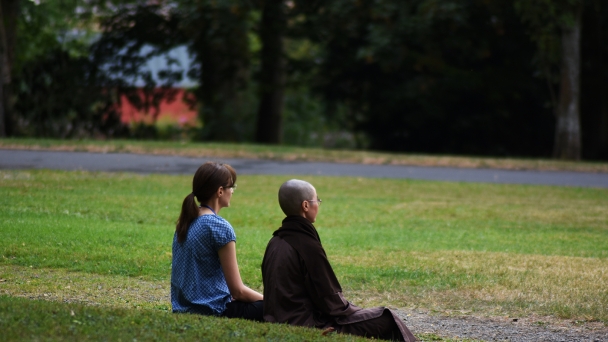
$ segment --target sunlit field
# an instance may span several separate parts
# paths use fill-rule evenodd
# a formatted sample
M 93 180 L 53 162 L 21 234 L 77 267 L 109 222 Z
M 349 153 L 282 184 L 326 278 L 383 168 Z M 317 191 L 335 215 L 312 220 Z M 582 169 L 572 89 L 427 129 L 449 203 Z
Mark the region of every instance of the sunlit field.
M 301 176 L 315 185 L 323 203 L 315 225 L 347 298 L 359 306 L 385 305 L 406 311 L 416 309 L 449 314 L 467 313 L 482 316 L 508 316 L 549 315 L 558 318 L 608 322 L 608 189 L 457 183 L 402 180 Z M 182 200 L 191 190 L 191 176 L 176 176 L 47 171 L 0 171 L 0 327 L 9 339 L 37 336 L 81 338 L 105 336 L 129 336 L 150 339 L 139 330 L 148 328 L 158 332 L 158 340 L 172 337 L 266 339 L 276 336 L 321 338 L 318 332 L 275 325 L 170 314 L 169 289 L 172 235 Z M 223 209 L 220 214 L 231 222 L 237 234 L 237 252 L 243 280 L 251 287 L 262 291 L 260 265 L 266 244 L 283 219 L 276 197 L 279 184 L 295 176 L 239 176 L 231 207 Z M 53 312 L 55 318 L 32 318 L 31 312 Z M 105 335 L 97 330 L 115 320 L 116 327 Z M 336 339 L 353 339 L 345 336 L 332 336 Z M 19 327 L 33 325 L 28 331 Z

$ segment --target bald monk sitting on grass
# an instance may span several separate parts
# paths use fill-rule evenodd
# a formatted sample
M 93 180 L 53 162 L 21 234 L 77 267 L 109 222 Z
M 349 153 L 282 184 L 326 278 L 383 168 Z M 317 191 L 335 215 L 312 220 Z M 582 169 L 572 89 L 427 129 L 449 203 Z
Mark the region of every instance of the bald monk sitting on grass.
M 279 188 L 279 205 L 287 217 L 282 222 L 282 227 L 275 231 L 266 249 L 262 266 L 262 272 L 264 288 L 264 317 L 265 321 L 320 328 L 337 332 L 381 339 L 408 341 L 416 341 L 415 337 L 396 314 L 384 307 L 362 309 L 348 302 L 343 296 L 341 287 L 328 260 L 316 230 L 312 224 L 315 220 L 321 203 L 313 186 L 307 182 L 293 179 L 286 182 Z

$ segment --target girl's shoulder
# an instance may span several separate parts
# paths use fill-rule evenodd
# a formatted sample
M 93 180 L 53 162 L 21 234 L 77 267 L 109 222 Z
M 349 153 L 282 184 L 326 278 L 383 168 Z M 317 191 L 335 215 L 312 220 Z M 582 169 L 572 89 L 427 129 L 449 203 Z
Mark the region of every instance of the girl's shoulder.
M 228 221 L 221 217 L 216 215 L 201 215 L 193 223 L 189 232 L 189 237 L 191 236 L 195 238 L 213 242 L 218 248 L 230 241 L 236 241 L 236 236 L 234 230 Z
M 191 224 L 194 226 L 201 226 L 220 227 L 224 227 L 232 229 L 232 227 L 228 221 L 222 217 L 217 215 L 202 215 L 195 219 L 195 221 Z

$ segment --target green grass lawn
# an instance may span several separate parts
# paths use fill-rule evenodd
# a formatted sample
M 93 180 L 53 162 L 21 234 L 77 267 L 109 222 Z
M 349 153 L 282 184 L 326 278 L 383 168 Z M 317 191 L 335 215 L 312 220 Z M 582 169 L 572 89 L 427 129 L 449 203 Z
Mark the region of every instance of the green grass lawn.
M 172 314 L 146 309 L 137 310 L 39 301 L 13 297 L 0 296 L 0 325 L 3 329 L 2 337 L 3 341 L 18 340 L 46 340 L 50 341 L 63 340 L 86 341 L 90 340 L 131 341 L 170 341 L 177 340 L 196 341 L 200 340 L 209 341 L 282 341 L 325 340 L 317 330 L 267 323 L 263 324 L 237 319 L 227 319 L 185 314 Z M 346 335 L 333 334 L 331 339 L 335 341 L 363 341 L 364 339 Z
M 599 320 L 608 323 L 608 189 L 460 183 L 401 180 L 305 176 L 314 185 L 323 201 L 316 225 L 329 258 L 349 300 L 360 306 L 386 305 L 407 311 L 415 308 L 448 314 L 468 313 L 483 316 L 513 316 L 544 315 L 584 321 Z M 191 176 L 142 175 L 81 172 L 0 170 L 0 328 L 9 339 L 104 338 L 172 339 L 177 336 L 211 339 L 235 337 L 266 340 L 284 336 L 310 340 L 321 338 L 318 331 L 274 325 L 170 314 L 169 289 L 172 235 L 182 200 L 191 190 Z M 277 189 L 289 176 L 240 176 L 231 207 L 222 210 L 221 215 L 231 222 L 237 234 L 237 252 L 243 280 L 254 289 L 262 290 L 260 267 L 265 245 L 283 218 L 276 199 Z M 33 312 L 54 312 L 45 318 Z

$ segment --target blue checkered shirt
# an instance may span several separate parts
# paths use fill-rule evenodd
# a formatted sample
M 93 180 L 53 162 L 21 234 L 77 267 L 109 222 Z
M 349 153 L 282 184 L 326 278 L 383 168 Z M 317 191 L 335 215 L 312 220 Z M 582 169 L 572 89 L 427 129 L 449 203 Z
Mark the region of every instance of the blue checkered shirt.
M 178 236 L 174 235 L 172 251 L 171 298 L 173 312 L 186 312 L 210 315 L 221 315 L 226 308 L 226 304 L 232 300 L 221 266 L 218 254 L 219 249 L 231 241 L 236 241 L 236 236 L 232 227 L 225 219 L 216 215 L 202 215 L 193 221 L 188 231 L 186 240 L 181 243 L 176 242 Z

